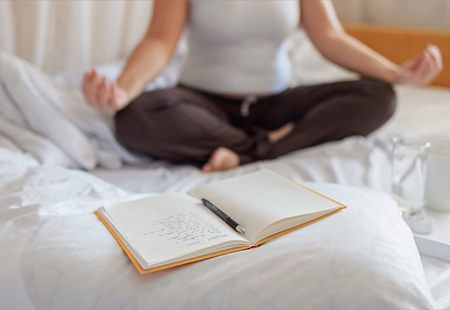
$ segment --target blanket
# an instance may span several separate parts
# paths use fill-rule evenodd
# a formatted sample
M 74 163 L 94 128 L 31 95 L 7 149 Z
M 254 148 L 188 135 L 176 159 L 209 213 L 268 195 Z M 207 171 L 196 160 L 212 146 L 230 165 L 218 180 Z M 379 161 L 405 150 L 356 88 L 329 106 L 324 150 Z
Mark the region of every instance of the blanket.
M 0 56 L 0 135 L 9 139 L 20 149 L 31 154 L 41 163 L 59 166 L 80 168 L 90 170 L 100 165 L 107 168 L 119 168 L 122 163 L 133 163 L 139 160 L 135 155 L 131 154 L 116 142 L 111 125 L 111 115 L 98 112 L 86 104 L 79 90 L 67 89 L 59 85 L 48 76 L 23 60 L 4 52 Z

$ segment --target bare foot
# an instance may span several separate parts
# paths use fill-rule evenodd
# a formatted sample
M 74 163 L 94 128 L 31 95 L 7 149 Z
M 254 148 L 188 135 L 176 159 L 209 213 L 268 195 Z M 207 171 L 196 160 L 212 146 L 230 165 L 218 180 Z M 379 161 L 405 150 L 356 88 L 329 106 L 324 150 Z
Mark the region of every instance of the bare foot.
M 239 166 L 239 156 L 234 152 L 224 147 L 219 147 L 221 148 L 216 149 L 211 156 L 206 164 L 202 168 L 203 172 L 225 171 Z
M 285 137 L 293 130 L 295 125 L 291 122 L 292 123 L 288 123 L 285 125 L 276 130 L 273 131 L 268 134 L 268 138 L 271 143 L 277 142 Z

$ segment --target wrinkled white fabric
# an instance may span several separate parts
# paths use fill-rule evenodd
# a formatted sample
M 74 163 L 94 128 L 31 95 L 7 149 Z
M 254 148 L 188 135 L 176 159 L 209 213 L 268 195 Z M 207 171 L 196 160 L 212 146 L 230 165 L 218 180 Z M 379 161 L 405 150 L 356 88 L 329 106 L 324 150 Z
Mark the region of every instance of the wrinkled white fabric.
M 333 226 L 324 222 L 306 238 L 302 239 L 301 230 L 282 246 L 277 242 L 247 253 L 239 253 L 145 277 L 139 276 L 111 237 L 90 212 L 105 201 L 124 199 L 135 196 L 85 173 L 40 165 L 34 158 L 22 153 L 11 141 L 0 137 L 0 246 L 10 249 L 0 253 L 0 287 L 0 308 L 59 308 L 65 305 L 92 308 L 135 308 L 172 306 L 177 307 L 258 307 L 279 305 L 287 307 L 330 306 L 327 302 L 335 302 L 334 306 L 352 307 L 352 302 L 340 297 L 347 287 L 340 282 L 344 276 L 352 275 L 345 282 L 349 285 L 362 277 L 379 291 L 383 297 L 366 295 L 374 293 L 358 283 L 352 294 L 377 299 L 379 303 L 372 301 L 370 306 L 387 307 L 386 300 L 397 308 L 409 307 L 404 302 L 417 302 L 417 296 L 428 296 L 422 281 L 422 267 L 417 268 L 416 253 L 408 238 L 397 240 L 392 248 L 388 247 L 390 278 L 385 278 L 384 266 L 381 270 L 382 280 L 374 282 L 380 257 L 372 254 L 375 262 L 360 261 L 360 243 L 348 242 L 349 237 Z M 185 191 L 209 181 L 240 174 L 262 167 L 272 169 L 297 181 L 335 182 L 345 185 L 370 187 L 386 191 L 389 183 L 389 160 L 388 146 L 378 139 L 351 138 L 292 153 L 277 160 L 254 163 L 226 173 L 201 174 L 197 168 L 185 166 L 175 166 L 154 162 L 147 166 L 115 171 L 97 169 L 96 174 L 124 188 L 143 193 L 170 191 Z M 329 194 L 356 206 L 354 216 L 344 225 L 350 229 L 352 237 L 362 235 L 355 232 L 362 219 L 368 216 L 376 223 L 387 221 L 383 214 L 391 221 L 396 219 L 389 207 L 392 202 L 382 194 L 370 194 L 344 187 L 335 188 Z M 376 134 L 382 138 L 399 128 L 409 131 L 409 126 L 415 128 L 420 119 L 403 122 L 402 101 L 412 107 L 421 107 L 421 102 L 413 102 L 422 95 L 428 99 L 428 117 L 433 120 L 432 111 L 444 112 L 442 102 L 432 100 L 446 98 L 442 92 L 433 97 L 434 91 L 401 89 L 399 113 L 391 127 Z M 436 308 L 450 307 L 448 263 L 423 258 Z M 319 265 L 329 262 L 322 250 L 330 250 L 329 246 L 345 241 L 345 246 L 334 251 L 332 261 L 340 263 L 343 259 L 340 255 L 345 254 L 345 264 L 331 270 L 339 274 L 317 276 L 305 273 L 312 268 L 316 273 Z M 395 238 L 407 235 L 399 223 L 388 222 L 380 239 L 391 241 Z M 397 290 L 400 280 L 405 280 L 405 269 L 414 270 L 415 285 L 401 284 L 407 291 Z M 354 268 L 363 265 L 360 272 L 346 272 L 353 258 L 359 259 Z M 242 277 L 238 272 L 241 263 L 249 270 L 244 282 L 237 285 Z M 321 290 L 307 291 L 311 281 L 320 281 Z M 206 283 L 223 288 L 223 295 L 209 289 Z M 262 259 L 262 264 L 247 265 L 250 260 Z M 344 286 L 343 291 L 330 292 L 337 286 Z M 236 268 L 229 278 L 221 276 Z M 397 264 L 396 257 L 402 258 L 395 268 L 390 264 Z M 288 273 L 284 266 L 289 266 L 289 276 L 279 277 Z M 431 129 L 431 125 L 421 127 L 426 131 Z M 327 233 L 333 227 L 331 240 Z M 418 309 L 429 306 L 415 304 Z M 415 291 L 413 301 L 408 298 Z M 323 295 L 323 286 L 329 295 Z M 174 299 L 174 290 L 180 298 Z M 301 302 L 293 297 L 303 297 Z M 316 244 L 326 245 L 317 249 Z
M 416 247 L 411 232 L 402 220 L 394 203 L 386 194 L 343 186 L 311 183 L 310 186 L 347 204 L 348 209 L 256 249 L 227 255 L 202 262 L 145 276 L 139 275 L 112 237 L 91 212 L 106 202 L 136 198 L 136 194 L 130 194 L 87 173 L 62 168 L 37 165 L 22 154 L 22 168 L 2 169 L 0 176 L 1 192 L 0 199 L 0 248 L 9 250 L 0 252 L 0 309 L 44 308 L 49 309 L 74 308 L 135 308 L 158 309 L 167 308 L 188 309 L 211 308 L 219 309 L 242 308 L 265 309 L 320 308 L 432 308 L 433 302 Z M 10 155 L 0 153 L 0 163 L 8 162 Z M 224 178 L 226 174 L 216 174 L 214 178 Z
M 74 166 L 86 169 L 92 169 L 99 164 L 111 168 L 120 164 L 122 159 L 126 161 L 133 161 L 133 156 L 127 152 L 116 142 L 106 116 L 102 115 L 91 108 L 84 102 L 79 91 L 71 92 L 58 86 L 47 76 L 24 61 L 12 55 L 1 53 L 0 58 L 0 115 L 5 121 L 0 133 L 10 138 L 20 147 L 46 162 L 48 158 L 56 158 L 52 163 L 63 166 Z M 105 153 L 110 153 L 109 158 L 101 155 Z M 108 158 L 110 160 L 101 162 L 102 158 Z M 68 158 L 72 159 L 68 165 Z
M 232 171 L 223 173 L 205 174 L 194 168 L 185 166 L 173 166 L 154 163 L 144 168 L 130 167 L 116 171 L 99 170 L 93 171 L 96 175 L 122 188 L 139 193 L 180 191 L 184 192 L 203 183 L 225 177 L 229 177 L 253 171 L 259 168 L 267 168 L 299 181 L 312 181 L 337 183 L 342 185 L 373 188 L 389 193 L 390 189 L 390 160 L 389 145 L 378 139 L 368 139 L 351 137 L 342 141 L 329 143 L 305 150 L 295 152 L 276 160 L 260 162 L 244 166 Z M 437 309 L 450 309 L 450 263 L 422 256 L 427 279 L 435 299 Z M 411 105 L 414 106 L 414 102 L 410 101 Z
M 107 113 L 100 113 L 87 105 L 81 93 L 81 85 L 84 69 L 62 74 L 52 78 L 20 58 L 4 52 L 0 52 L 0 134 L 10 138 L 23 150 L 30 153 L 43 163 L 67 167 L 76 167 L 88 170 L 101 166 L 110 169 L 119 169 L 123 163 L 134 164 L 145 161 L 144 159 L 132 154 L 126 150 L 116 141 L 112 124 L 112 115 Z M 146 91 L 175 85 L 177 81 L 181 55 L 186 51 L 186 45 L 182 42 L 177 50 L 173 60 L 161 74 L 146 86 Z M 112 79 L 117 77 L 124 63 L 123 60 L 115 63 L 98 66 L 98 71 Z

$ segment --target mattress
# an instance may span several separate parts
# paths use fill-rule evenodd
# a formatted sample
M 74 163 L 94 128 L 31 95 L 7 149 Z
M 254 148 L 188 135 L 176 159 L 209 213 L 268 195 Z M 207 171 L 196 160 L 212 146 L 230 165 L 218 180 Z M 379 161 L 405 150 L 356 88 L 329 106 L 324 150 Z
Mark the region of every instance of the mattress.
M 292 293 L 300 283 L 300 270 L 289 270 L 289 266 L 298 262 L 292 259 L 286 264 L 279 264 L 266 272 L 261 263 L 248 266 L 254 273 L 253 280 L 262 272 L 266 281 L 276 278 L 277 272 L 289 271 L 290 276 L 277 283 L 278 290 L 266 290 L 270 298 L 261 293 L 263 281 L 247 282 L 246 291 L 239 291 L 240 283 L 223 282 L 226 286 L 225 294 L 214 294 L 202 285 L 201 278 L 216 279 L 239 262 L 244 263 L 247 257 L 262 258 L 272 267 L 278 252 L 272 250 L 285 242 L 296 247 L 296 240 L 303 240 L 304 246 L 314 246 L 314 242 L 306 242 L 303 233 L 288 235 L 284 239 L 246 254 L 228 255 L 145 278 L 139 276 L 125 256 L 91 212 L 104 203 L 123 200 L 158 192 L 183 192 L 203 183 L 245 173 L 264 167 L 280 173 L 297 181 L 320 183 L 337 183 L 337 187 L 322 185 L 336 196 L 346 192 L 366 194 L 353 189 L 360 187 L 389 192 L 389 140 L 397 133 L 428 139 L 445 136 L 450 132 L 446 117 L 450 112 L 448 104 L 450 92 L 442 89 L 426 89 L 399 87 L 399 111 L 389 124 L 369 138 L 354 137 L 295 152 L 274 160 L 258 162 L 223 173 L 201 173 L 198 168 L 161 162 L 153 162 L 140 166 L 126 167 L 117 171 L 97 169 L 93 173 L 40 164 L 35 158 L 19 150 L 0 136 L 0 249 L 0 308 L 151 308 L 158 308 L 158 302 L 172 302 L 179 308 L 193 307 L 191 303 L 183 305 L 184 301 L 203 301 L 203 307 L 228 308 L 235 302 L 245 302 L 249 296 L 259 297 L 258 304 L 269 308 L 282 305 L 292 305 Z M 437 308 L 450 308 L 450 263 L 422 256 L 427 282 L 425 293 L 430 288 Z M 303 231 L 313 238 L 330 231 L 331 223 L 335 225 L 345 217 L 345 212 L 332 221 L 318 223 Z M 340 269 L 331 264 L 322 279 L 327 280 L 345 279 L 350 266 Z M 399 249 L 406 249 L 421 265 L 411 237 L 408 244 L 399 242 L 400 247 L 392 249 L 399 255 Z M 405 268 L 390 269 L 384 264 L 380 271 L 392 270 L 396 277 L 390 277 L 392 281 L 402 279 L 395 270 L 407 270 L 409 255 L 405 255 Z M 390 283 L 383 283 L 379 292 L 393 295 L 400 302 L 403 295 L 388 290 Z M 344 263 L 358 257 L 359 248 L 347 243 L 346 249 L 353 248 L 353 254 L 345 257 Z M 329 297 L 327 301 L 350 305 L 351 299 L 336 294 L 337 300 Z M 194 279 L 199 290 L 195 291 L 180 287 L 180 283 L 190 284 Z M 355 269 L 367 274 L 363 277 L 370 283 L 370 265 L 364 264 L 364 268 Z M 394 236 L 400 231 L 392 224 L 383 237 Z M 416 275 L 424 280 L 422 267 L 418 266 Z M 229 299 L 230 294 L 242 297 L 238 300 Z M 342 288 L 334 281 L 330 288 Z M 412 236 L 403 222 L 399 219 L 407 233 Z M 339 256 L 342 250 L 332 252 Z M 378 291 L 367 289 L 362 293 Z
M 396 114 L 385 126 L 368 138 L 358 137 L 350 137 L 346 139 L 295 152 L 274 160 L 264 161 L 250 164 L 229 172 L 205 174 L 200 172 L 197 168 L 180 165 L 174 165 L 164 162 L 155 162 L 139 167 L 128 167 L 115 171 L 101 169 L 95 170 L 93 174 L 124 189 L 138 193 L 173 192 L 182 192 L 187 191 L 204 182 L 230 176 L 237 175 L 256 170 L 262 167 L 271 169 L 297 180 L 320 182 L 328 182 L 360 187 L 365 187 L 389 192 L 390 177 L 389 154 L 389 144 L 392 137 L 400 134 L 404 137 L 424 140 L 450 139 L 450 91 L 442 88 L 419 88 L 407 86 L 399 86 L 397 90 L 399 104 Z M 422 256 L 422 260 L 429 284 L 434 297 L 441 308 L 450 308 L 450 263 L 428 257 Z

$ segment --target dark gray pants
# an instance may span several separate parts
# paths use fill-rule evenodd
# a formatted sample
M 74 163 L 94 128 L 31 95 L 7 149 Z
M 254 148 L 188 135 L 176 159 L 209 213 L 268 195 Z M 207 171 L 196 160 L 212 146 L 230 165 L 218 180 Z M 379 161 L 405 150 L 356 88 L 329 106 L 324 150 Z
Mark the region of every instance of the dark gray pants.
M 206 162 L 214 150 L 222 146 L 230 149 L 238 153 L 242 164 L 257 160 L 274 158 L 292 151 L 354 135 L 367 135 L 385 123 L 394 114 L 396 102 L 395 94 L 390 84 L 373 80 L 361 80 L 339 82 L 291 88 L 279 94 L 257 98 L 256 103 L 251 100 L 233 99 L 197 90 L 181 85 L 174 88 L 145 92 L 138 97 L 124 109 L 116 114 L 115 121 L 117 138 L 123 145 L 131 150 L 147 154 L 153 157 L 183 163 L 195 163 L 200 164 Z M 289 122 L 294 122 L 295 126 L 292 132 L 278 142 L 270 143 L 267 138 L 267 132 L 279 128 Z

